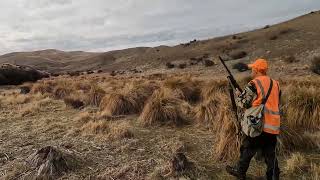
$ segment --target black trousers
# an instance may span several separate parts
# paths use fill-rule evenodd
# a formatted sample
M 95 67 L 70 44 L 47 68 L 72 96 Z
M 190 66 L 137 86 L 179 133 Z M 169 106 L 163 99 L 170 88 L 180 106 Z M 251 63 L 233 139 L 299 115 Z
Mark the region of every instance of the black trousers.
M 257 152 L 259 150 L 261 150 L 267 166 L 267 169 L 266 176 L 268 180 L 273 180 L 273 174 L 275 179 L 279 179 L 280 169 L 279 171 L 278 162 L 276 156 L 275 149 L 277 141 L 277 135 L 275 135 L 263 132 L 260 136 L 253 138 L 246 136 L 243 140 L 240 149 L 240 159 L 238 162 L 237 167 L 241 173 L 245 174 L 247 171 L 249 167 L 250 162 L 252 158 Z

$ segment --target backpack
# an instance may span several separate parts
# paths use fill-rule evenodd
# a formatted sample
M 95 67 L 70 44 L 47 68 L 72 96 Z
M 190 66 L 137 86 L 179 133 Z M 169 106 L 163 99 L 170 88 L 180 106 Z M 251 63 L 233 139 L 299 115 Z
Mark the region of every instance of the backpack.
M 245 111 L 243 120 L 241 122 L 241 127 L 243 132 L 248 136 L 253 138 L 258 136 L 262 133 L 264 125 L 264 113 L 265 105 L 270 95 L 273 85 L 273 81 L 274 80 L 270 79 L 270 86 L 268 90 L 267 96 L 263 98 L 262 103 L 258 106 L 252 107 L 250 108 Z

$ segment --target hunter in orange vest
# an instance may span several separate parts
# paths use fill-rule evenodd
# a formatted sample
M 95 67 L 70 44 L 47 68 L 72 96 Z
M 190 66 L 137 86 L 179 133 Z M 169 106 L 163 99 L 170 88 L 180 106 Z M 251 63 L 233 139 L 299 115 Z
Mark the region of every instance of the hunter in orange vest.
M 280 90 L 279 82 L 267 76 L 268 64 L 265 59 L 257 59 L 254 63 L 248 65 L 252 70 L 252 76 L 253 80 L 249 82 L 241 94 L 238 90 L 236 94 L 238 96 L 236 100 L 237 105 L 241 108 L 247 109 L 261 105 L 263 99 L 267 98 L 264 109 L 263 128 L 262 134 L 254 138 L 245 136 L 240 147 L 240 158 L 236 166 L 227 166 L 226 169 L 228 173 L 240 179 L 245 179 L 247 170 L 248 170 L 251 159 L 258 151 L 261 151 L 267 165 L 267 169 L 266 176 L 267 180 L 275 180 L 279 179 L 280 170 L 279 169 L 275 151 L 277 140 L 277 136 L 280 132 L 280 112 L 279 108 L 281 91 Z

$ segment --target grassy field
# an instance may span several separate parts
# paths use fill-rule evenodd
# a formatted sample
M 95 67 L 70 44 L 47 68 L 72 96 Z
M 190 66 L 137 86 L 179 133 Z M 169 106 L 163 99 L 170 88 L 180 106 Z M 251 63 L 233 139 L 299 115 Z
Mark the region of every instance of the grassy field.
M 224 172 L 224 165 L 234 162 L 238 155 L 240 137 L 236 136 L 236 126 L 227 93 L 227 81 L 222 77 L 211 78 L 207 76 L 196 74 L 178 74 L 157 74 L 141 76 L 111 76 L 104 74 L 73 77 L 63 76 L 42 80 L 36 83 L 22 85 L 30 88 L 31 92 L 25 95 L 19 93 L 18 87 L 14 86 L 3 87 L 0 92 L 1 111 L 0 122 L 0 173 L 1 179 L 31 179 L 37 176 L 44 179 L 49 177 L 39 175 L 39 167 L 33 166 L 29 159 L 32 154 L 43 147 L 52 146 L 61 151 L 63 155 L 71 158 L 65 158 L 69 170 L 54 174 L 53 178 L 70 179 L 178 179 L 184 177 L 184 179 L 233 179 Z M 278 152 L 283 179 L 311 179 L 316 180 L 320 178 L 320 157 L 319 153 L 320 141 L 320 97 L 318 93 L 320 85 L 319 77 L 314 76 L 310 78 L 303 77 L 287 78 L 280 79 L 281 85 L 284 92 L 282 103 L 284 114 L 282 121 L 282 133 L 279 140 Z M 254 159 L 248 173 L 251 179 L 263 178 L 265 170 L 265 164 Z M 176 160 L 179 155 L 184 154 L 188 160 L 183 170 L 176 168 Z M 238 80 L 243 85 L 249 81 L 249 77 L 243 77 Z

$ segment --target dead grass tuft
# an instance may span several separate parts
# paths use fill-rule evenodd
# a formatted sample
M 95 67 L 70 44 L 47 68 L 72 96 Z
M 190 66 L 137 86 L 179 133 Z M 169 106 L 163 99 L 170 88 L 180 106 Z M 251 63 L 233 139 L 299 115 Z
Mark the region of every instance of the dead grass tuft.
M 286 119 L 288 127 L 293 129 L 302 130 L 308 129 L 310 131 L 320 130 L 320 95 L 318 92 L 318 88 L 312 87 L 298 87 L 293 85 L 286 89 L 284 96 L 285 98 L 284 118 Z
M 99 106 L 103 98 L 106 94 L 106 92 L 101 88 L 97 85 L 91 85 L 91 87 L 86 97 L 86 104 L 88 105 Z
M 290 158 L 286 160 L 286 165 L 284 169 L 285 169 L 286 174 L 292 174 L 300 172 L 304 172 L 308 170 L 308 165 L 309 165 L 306 159 L 302 154 L 298 152 L 299 153 L 292 153 Z
M 78 114 L 77 115 L 74 119 L 75 121 L 82 125 L 89 122 L 89 121 L 94 119 L 93 117 L 89 112 L 85 111 L 86 112 L 81 112 Z
M 134 137 L 134 134 L 132 130 L 127 122 L 120 122 L 122 123 L 116 122 L 114 122 L 110 124 L 111 130 L 110 128 L 110 133 L 108 134 L 108 138 L 113 139 L 129 139 Z
M 320 178 L 320 166 L 319 164 L 311 163 L 310 169 L 311 177 L 312 180 L 319 180 Z
M 79 100 L 78 97 L 73 96 L 69 96 L 67 97 L 66 97 L 63 99 L 65 104 L 69 107 L 71 107 L 75 109 L 79 109 L 83 107 L 84 107 L 84 105 L 83 101 Z
M 220 105 L 220 103 L 218 100 L 211 98 L 197 105 L 195 109 L 195 115 L 196 123 L 200 125 L 202 125 L 209 129 L 211 128 L 211 129 L 213 128 L 215 119 L 216 119 L 217 111 Z
M 139 118 L 139 120 L 144 126 L 157 125 L 161 125 L 168 124 L 178 126 L 183 124 L 186 122 L 186 118 L 183 112 L 183 107 L 180 105 L 184 104 L 182 100 L 177 98 L 173 96 L 167 96 L 167 94 L 162 90 L 156 90 L 152 96 L 150 98 L 146 104 Z
M 109 128 L 108 123 L 107 121 L 103 121 L 99 120 L 101 121 L 90 121 L 82 126 L 81 128 L 81 132 L 85 135 L 92 135 L 105 134 L 109 133 L 110 129 Z
M 154 89 L 152 86 L 138 85 L 130 85 L 130 87 L 125 87 L 121 92 L 108 95 L 105 96 L 102 100 L 100 105 L 100 109 L 102 112 L 101 114 L 104 116 L 111 116 L 126 115 L 140 113 L 145 103 L 148 98 L 152 93 Z
M 183 100 L 185 100 L 189 102 L 194 103 L 200 100 L 201 91 L 200 86 L 201 86 L 201 82 L 195 80 L 190 77 L 185 77 L 181 78 L 171 78 L 164 81 L 163 86 L 165 88 L 171 89 L 173 91 L 181 91 L 183 95 Z

